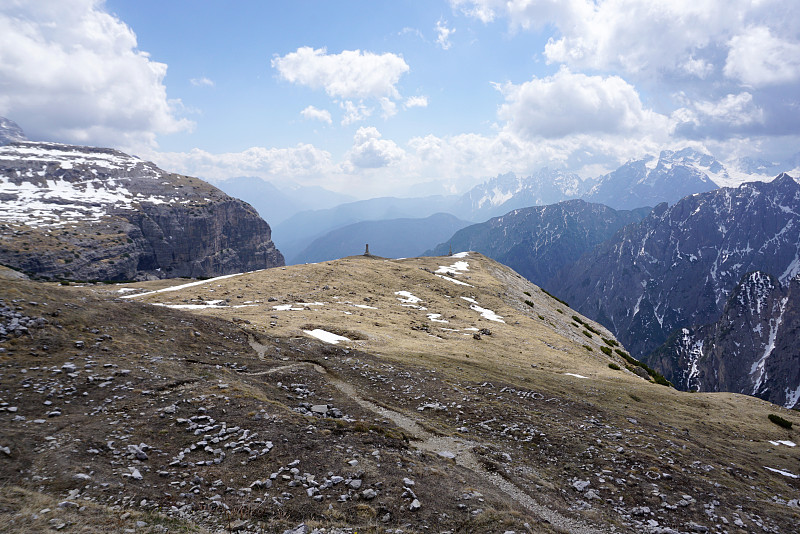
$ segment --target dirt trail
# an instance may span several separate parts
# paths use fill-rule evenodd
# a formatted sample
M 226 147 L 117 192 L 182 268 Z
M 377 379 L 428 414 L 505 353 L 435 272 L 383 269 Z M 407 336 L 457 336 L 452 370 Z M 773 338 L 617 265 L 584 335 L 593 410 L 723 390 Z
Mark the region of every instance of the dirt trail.
M 477 444 L 469 440 L 447 436 L 436 435 L 426 430 L 412 418 L 399 412 L 378 405 L 361 397 L 352 385 L 329 374 L 323 366 L 309 362 L 298 362 L 252 375 L 264 375 L 305 366 L 310 366 L 318 372 L 325 375 L 331 384 L 361 407 L 372 412 L 381 418 L 391 421 L 412 436 L 412 445 L 418 449 L 454 459 L 456 464 L 474 472 L 497 487 L 535 515 L 556 527 L 573 534 L 599 534 L 601 531 L 578 520 L 569 518 L 539 503 L 517 486 L 496 473 L 491 472 L 484 468 L 472 451 Z M 267 348 L 251 336 L 249 340 L 251 346 L 257 353 L 260 359 L 264 360 Z
M 418 449 L 448 457 L 452 457 L 457 464 L 478 474 L 493 484 L 535 515 L 547 521 L 554 526 L 574 534 L 596 534 L 600 531 L 580 521 L 566 517 L 555 511 L 540 504 L 517 486 L 496 473 L 490 472 L 483 467 L 471 450 L 478 444 L 472 441 L 446 436 L 440 436 L 430 433 L 411 418 L 403 414 L 378 405 L 361 397 L 349 383 L 328 375 L 329 381 L 342 392 L 362 407 L 392 422 L 413 436 L 412 445 Z M 318 365 L 312 364 L 320 373 L 326 370 Z

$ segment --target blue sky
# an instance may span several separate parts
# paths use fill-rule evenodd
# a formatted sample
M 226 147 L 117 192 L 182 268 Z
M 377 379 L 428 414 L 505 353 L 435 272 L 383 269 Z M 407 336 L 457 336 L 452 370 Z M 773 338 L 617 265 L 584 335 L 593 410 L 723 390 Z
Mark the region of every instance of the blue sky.
M 510 171 L 524 175 L 547 165 L 594 177 L 630 159 L 665 149 L 693 146 L 732 164 L 742 155 L 778 159 L 800 151 L 800 3 L 781 0 L 536 0 L 294 1 L 290 2 L 183 0 L 9 0 L 0 9 L 0 114 L 18 122 L 32 139 L 117 147 L 154 161 L 164 168 L 216 181 L 235 176 L 259 176 L 281 186 L 296 184 L 318 185 L 360 196 L 461 191 L 484 178 Z

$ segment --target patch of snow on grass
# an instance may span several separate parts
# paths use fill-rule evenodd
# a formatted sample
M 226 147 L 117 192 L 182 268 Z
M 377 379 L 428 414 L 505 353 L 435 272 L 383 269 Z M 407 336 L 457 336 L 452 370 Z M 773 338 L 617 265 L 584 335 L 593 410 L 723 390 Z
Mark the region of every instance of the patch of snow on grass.
M 579 374 L 571 373 L 563 373 L 566 375 L 575 377 L 583 379 L 587 379 L 588 377 Z
M 398 291 L 394 293 L 402 298 L 396 299 L 404 303 L 408 303 L 413 304 L 418 303 L 423 301 L 419 298 L 407 291 Z
M 350 304 L 354 307 L 365 309 L 370 309 L 377 310 L 378 308 L 371 306 L 363 304 L 357 304 L 347 303 Z
M 312 330 L 303 330 L 303 332 L 324 342 L 332 344 L 337 344 L 341 341 L 345 341 L 347 342 L 351 341 L 350 339 L 321 329 L 316 329 Z
M 282 305 L 277 305 L 273 306 L 273 309 L 277 311 L 301 311 L 305 308 L 299 307 L 295 307 L 294 308 L 292 304 L 286 304 Z
M 136 298 L 149 295 L 166 292 L 176 291 L 187 288 L 201 285 L 236 276 L 239 276 L 246 273 L 234 273 L 236 274 L 225 275 L 213 278 L 188 283 L 148 292 L 131 295 L 124 295 L 119 298 Z
M 498 315 L 493 311 L 479 306 L 475 300 L 471 298 L 465 297 L 460 297 L 464 300 L 470 302 L 470 309 L 477 312 L 481 314 L 485 319 L 497 322 L 505 323 L 502 317 Z
M 461 252 L 454 254 L 450 257 L 457 258 L 464 258 L 468 256 L 469 254 L 469 252 Z
M 434 322 L 444 323 L 448 323 L 449 321 L 440 318 L 443 316 L 440 314 L 432 313 L 428 313 L 430 314 L 427 314 L 428 319 Z
M 435 272 L 435 274 L 447 274 L 456 275 L 460 271 L 469 271 L 469 266 L 468 262 L 464 261 L 458 261 L 453 264 L 449 266 L 440 266 Z
M 775 446 L 782 445 L 784 445 L 790 447 L 795 447 L 796 445 L 794 442 L 786 440 L 782 440 L 774 441 L 771 440 L 768 442 Z
M 775 473 L 780 474 L 784 476 L 796 479 L 800 478 L 800 476 L 794 474 L 790 472 L 778 469 L 771 468 L 765 466 L 765 469 Z
M 444 279 L 459 285 L 463 285 L 469 287 L 474 287 L 472 285 L 462 281 L 439 274 L 436 274 L 437 277 Z

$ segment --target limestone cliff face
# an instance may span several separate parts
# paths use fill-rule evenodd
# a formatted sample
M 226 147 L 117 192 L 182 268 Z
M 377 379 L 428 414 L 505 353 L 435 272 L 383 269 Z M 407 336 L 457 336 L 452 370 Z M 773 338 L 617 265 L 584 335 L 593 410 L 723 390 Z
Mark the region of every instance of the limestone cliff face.
M 208 277 L 284 265 L 283 257 L 271 241 L 271 229 L 250 205 L 229 196 L 199 179 L 165 172 L 153 164 L 114 150 L 47 143 L 13 142 L 0 149 L 0 263 L 49 279 L 120 280 L 177 277 Z
M 696 391 L 732 391 L 755 396 L 791 408 L 800 405 L 800 348 L 796 342 L 800 337 L 800 277 L 795 277 L 785 286 L 769 274 L 758 271 L 746 274 L 732 292 L 719 321 L 706 325 L 679 329 L 657 350 L 647 358 L 651 365 L 662 370 L 666 377 L 680 389 Z

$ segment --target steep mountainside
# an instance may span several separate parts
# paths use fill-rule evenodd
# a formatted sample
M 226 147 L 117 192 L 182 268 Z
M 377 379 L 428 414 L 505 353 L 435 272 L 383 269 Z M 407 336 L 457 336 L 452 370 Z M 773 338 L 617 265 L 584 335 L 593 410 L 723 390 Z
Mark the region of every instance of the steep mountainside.
M 617 211 L 601 204 L 588 203 L 582 200 L 569 200 L 553 205 L 518 209 L 504 215 L 459 230 L 446 242 L 425 253 L 427 255 L 446 255 L 451 247 L 456 251 L 473 250 L 486 255 L 512 268 L 539 286 L 547 287 L 549 281 L 559 270 L 572 263 L 627 224 L 640 221 L 649 211 L 649 207 L 631 211 Z
M 658 158 L 649 158 L 627 163 L 611 173 L 599 178 L 597 183 L 583 193 L 583 198 L 619 209 L 631 209 L 645 205 L 653 206 L 663 202 L 673 203 L 687 195 L 714 190 L 719 186 L 711 178 L 718 177 L 727 180 L 727 173 L 722 165 L 712 157 L 688 148 L 680 151 L 662 151 Z
M 800 278 L 796 277 L 790 280 L 788 286 L 783 286 L 774 276 L 756 270 L 747 274 L 732 292 L 718 321 L 708 325 L 679 329 L 658 349 L 646 358 L 649 364 L 659 370 L 674 384 L 682 389 L 696 391 L 732 391 L 756 396 L 787 407 L 800 407 L 800 289 Z
M 447 238 L 460 229 L 470 224 L 449 214 L 439 213 L 429 217 L 413 219 L 408 218 L 358 222 L 338 229 L 318 238 L 291 260 L 292 264 L 324 261 L 364 253 L 366 243 L 370 245 L 370 253 L 379 256 L 391 258 L 412 257 L 419 256 L 425 250 Z
M 512 173 L 503 174 L 475 187 L 463 195 L 453 207 L 453 213 L 468 220 L 481 221 L 507 213 L 512 210 L 525 207 L 552 204 L 568 199 L 579 197 L 583 190 L 583 182 L 578 175 L 544 168 L 527 177 L 519 177 Z
M 36 532 L 163 532 L 331 534 L 425 532 L 562 534 L 714 532 L 794 532 L 799 518 L 798 413 L 743 395 L 686 393 L 641 378 L 609 331 L 560 303 L 511 270 L 477 253 L 448 257 L 389 260 L 364 256 L 188 282 L 165 280 L 119 285 L 62 286 L 0 277 L 0 421 L 0 530 L 12 534 Z M 795 426 L 781 429 L 767 418 L 776 413 Z
M 686 197 L 671 207 L 660 204 L 641 223 L 628 226 L 552 280 L 552 291 L 586 315 L 608 326 L 637 357 L 642 357 L 663 343 L 675 329 L 714 322 L 718 319 L 729 296 L 744 274 L 757 269 L 773 274 L 783 283 L 800 272 L 800 184 L 785 173 L 769 183 L 757 182 Z
M 123 280 L 188 276 L 211 276 L 283 265 L 283 258 L 270 239 L 270 228 L 248 204 L 230 197 L 199 179 L 168 173 L 149 163 L 115 150 L 48 143 L 16 142 L 0 148 L 0 263 L 46 278 L 62 278 L 88 280 Z
M 287 259 L 293 258 L 307 247 L 312 241 L 332 231 L 357 222 L 405 218 L 425 218 L 436 213 L 451 212 L 450 208 L 456 197 L 432 196 L 417 198 L 406 198 L 384 197 L 342 204 L 328 209 L 303 211 L 274 226 L 274 240 Z

